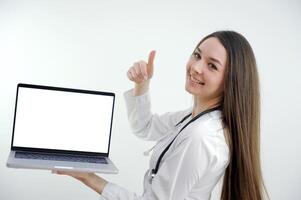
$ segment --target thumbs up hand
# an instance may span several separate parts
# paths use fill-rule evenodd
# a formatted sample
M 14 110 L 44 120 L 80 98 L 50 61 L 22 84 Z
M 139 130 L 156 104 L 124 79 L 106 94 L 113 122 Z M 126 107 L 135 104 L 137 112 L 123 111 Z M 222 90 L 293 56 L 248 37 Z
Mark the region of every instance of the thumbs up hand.
M 135 62 L 133 66 L 127 71 L 127 76 L 129 79 L 137 84 L 144 84 L 149 82 L 153 75 L 153 69 L 155 54 L 156 53 L 155 51 L 151 51 L 149 54 L 148 61 L 147 63 L 144 61 Z

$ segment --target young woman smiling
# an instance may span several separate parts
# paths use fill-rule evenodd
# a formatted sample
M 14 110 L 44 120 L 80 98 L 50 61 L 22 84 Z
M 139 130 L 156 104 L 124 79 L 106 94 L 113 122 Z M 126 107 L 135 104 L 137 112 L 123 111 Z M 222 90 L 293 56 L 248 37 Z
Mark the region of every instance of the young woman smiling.
M 185 88 L 194 98 L 194 103 L 192 107 L 179 112 L 169 112 L 162 115 L 152 114 L 150 107 L 149 85 L 153 75 L 155 51 L 150 52 L 148 62 L 142 61 L 136 62 L 127 72 L 128 78 L 136 84 L 133 89 L 126 92 L 124 96 L 126 100 L 129 122 L 135 135 L 143 139 L 157 141 L 153 149 L 149 168 L 144 177 L 144 191 L 142 195 L 138 195 L 113 183 L 108 182 L 102 178 L 92 173 L 58 171 L 55 173 L 73 176 L 93 189 L 107 199 L 142 199 L 157 199 L 164 200 L 171 199 L 176 200 L 191 199 L 210 200 L 212 190 L 219 180 L 223 181 L 220 197 L 223 200 L 260 200 L 265 198 L 265 189 L 261 172 L 259 147 L 260 113 L 259 79 L 254 54 L 248 41 L 239 33 L 232 31 L 219 31 L 211 34 L 202 39 L 196 47 L 187 63 L 186 70 L 186 81 Z

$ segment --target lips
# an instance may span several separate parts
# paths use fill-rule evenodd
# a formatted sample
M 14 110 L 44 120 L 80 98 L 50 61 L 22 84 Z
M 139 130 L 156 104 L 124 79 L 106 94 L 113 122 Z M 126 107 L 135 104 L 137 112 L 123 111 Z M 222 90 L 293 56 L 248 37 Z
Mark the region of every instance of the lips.
M 190 76 L 190 80 L 194 83 L 201 85 L 205 85 L 205 83 L 195 78 L 191 75 Z

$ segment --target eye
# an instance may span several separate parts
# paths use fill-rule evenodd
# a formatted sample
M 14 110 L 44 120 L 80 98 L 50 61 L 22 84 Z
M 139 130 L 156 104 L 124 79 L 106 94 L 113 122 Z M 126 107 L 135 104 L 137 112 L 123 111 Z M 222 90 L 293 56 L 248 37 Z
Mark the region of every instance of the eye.
M 197 52 L 194 52 L 193 55 L 194 58 L 201 59 L 201 55 Z
M 210 63 L 208 65 L 210 69 L 218 70 L 217 69 L 217 68 L 214 64 Z

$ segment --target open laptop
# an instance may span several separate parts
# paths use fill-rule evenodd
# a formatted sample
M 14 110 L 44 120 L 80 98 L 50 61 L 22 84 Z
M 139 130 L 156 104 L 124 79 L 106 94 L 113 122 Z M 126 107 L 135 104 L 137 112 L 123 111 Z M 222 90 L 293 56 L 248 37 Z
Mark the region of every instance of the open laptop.
M 26 84 L 18 84 L 17 89 L 14 119 L 12 135 L 11 150 L 7 162 L 7 167 L 18 168 L 64 170 L 106 173 L 118 173 L 118 170 L 109 158 L 110 142 L 111 136 L 115 97 L 115 93 L 64 88 Z

